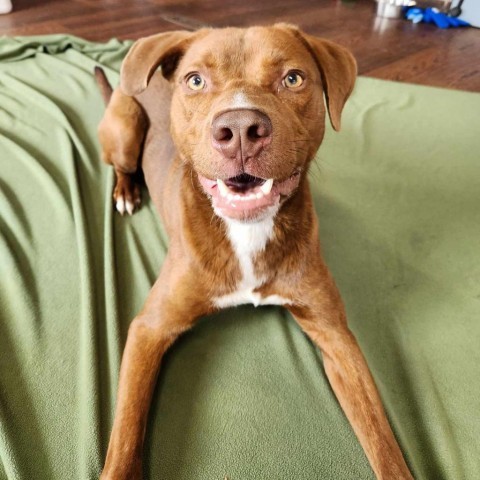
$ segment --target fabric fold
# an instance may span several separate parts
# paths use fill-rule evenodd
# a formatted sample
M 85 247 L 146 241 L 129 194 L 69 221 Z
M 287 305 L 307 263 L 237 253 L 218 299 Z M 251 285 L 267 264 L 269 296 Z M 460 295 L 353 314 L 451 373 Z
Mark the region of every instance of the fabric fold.
M 115 40 L 100 44 L 65 35 L 0 39 L 0 480 L 97 479 L 102 468 L 112 423 L 121 357 L 129 323 L 139 311 L 161 267 L 168 244 L 165 232 L 144 188 L 141 209 L 133 217 L 119 217 L 112 206 L 113 169 L 101 163 L 96 131 L 104 106 L 93 76 L 93 67 L 100 63 L 115 86 L 121 61 L 132 43 Z M 310 177 L 315 205 L 320 219 L 320 234 L 323 251 L 344 298 L 349 320 L 374 374 L 393 428 L 416 479 L 475 480 L 480 470 L 477 439 L 480 435 L 480 387 L 478 367 L 480 363 L 480 257 L 477 252 L 480 235 L 480 178 L 478 122 L 480 95 L 360 78 L 342 119 L 342 131 L 337 134 L 329 128 Z M 201 319 L 194 328 L 179 339 L 165 357 L 152 403 L 145 448 L 145 477 L 151 479 L 182 480 L 318 479 L 374 479 L 369 464 L 329 385 L 323 369 L 321 356 L 286 311 L 280 308 L 243 306 Z

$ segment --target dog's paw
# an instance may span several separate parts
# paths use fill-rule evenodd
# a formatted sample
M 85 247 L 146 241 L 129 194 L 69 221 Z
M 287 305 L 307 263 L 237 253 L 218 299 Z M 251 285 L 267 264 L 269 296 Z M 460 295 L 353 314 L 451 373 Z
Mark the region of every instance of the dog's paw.
M 132 216 L 134 212 L 139 209 L 141 202 L 141 194 L 139 185 L 135 181 L 132 175 L 120 173 L 117 173 L 117 180 L 113 195 L 116 210 L 123 216 L 126 213 Z

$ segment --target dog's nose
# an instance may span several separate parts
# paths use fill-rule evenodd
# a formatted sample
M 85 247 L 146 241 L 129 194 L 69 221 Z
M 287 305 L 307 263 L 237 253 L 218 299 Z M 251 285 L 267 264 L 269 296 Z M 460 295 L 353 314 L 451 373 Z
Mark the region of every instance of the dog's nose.
M 240 109 L 225 112 L 217 116 L 212 123 L 211 137 L 213 147 L 217 150 L 227 159 L 236 159 L 245 162 L 257 156 L 264 147 L 270 143 L 272 135 L 272 125 L 268 116 L 258 110 Z

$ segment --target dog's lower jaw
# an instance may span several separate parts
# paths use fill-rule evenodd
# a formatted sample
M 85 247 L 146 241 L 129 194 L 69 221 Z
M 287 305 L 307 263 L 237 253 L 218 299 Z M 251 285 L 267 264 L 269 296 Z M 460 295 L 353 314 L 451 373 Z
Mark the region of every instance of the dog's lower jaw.
M 228 215 L 221 209 L 216 207 L 212 206 L 214 213 L 225 221 L 238 222 L 248 224 L 260 223 L 270 218 L 274 218 L 280 206 L 279 201 L 277 204 L 261 209 L 252 214 L 252 212 L 245 212 L 239 209 L 234 217 L 232 214 Z

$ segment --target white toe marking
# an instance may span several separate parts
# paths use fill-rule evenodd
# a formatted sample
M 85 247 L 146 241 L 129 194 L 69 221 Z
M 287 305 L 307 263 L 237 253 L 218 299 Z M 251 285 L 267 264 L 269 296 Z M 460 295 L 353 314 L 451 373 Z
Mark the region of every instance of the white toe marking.
M 126 210 L 130 216 L 133 215 L 134 210 L 134 206 L 131 202 L 127 200 L 126 203 Z
M 116 206 L 116 208 L 118 212 L 122 215 L 125 213 L 125 202 L 122 196 L 117 199 Z

